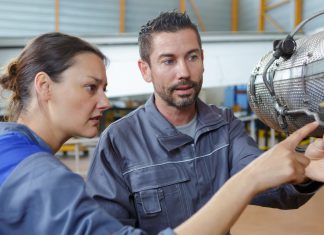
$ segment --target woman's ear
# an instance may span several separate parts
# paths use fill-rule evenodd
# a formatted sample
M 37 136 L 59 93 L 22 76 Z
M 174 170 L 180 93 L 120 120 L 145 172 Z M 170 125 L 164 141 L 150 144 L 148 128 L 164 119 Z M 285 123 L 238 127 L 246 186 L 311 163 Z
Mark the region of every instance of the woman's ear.
M 151 70 L 149 64 L 143 60 L 139 59 L 141 60 L 138 60 L 138 66 L 142 75 L 143 79 L 147 82 L 151 82 L 152 78 L 151 80 Z
M 50 78 L 47 73 L 44 72 L 40 72 L 36 74 L 34 81 L 34 85 L 37 96 L 42 100 L 49 100 L 50 96 L 50 87 L 52 82 Z

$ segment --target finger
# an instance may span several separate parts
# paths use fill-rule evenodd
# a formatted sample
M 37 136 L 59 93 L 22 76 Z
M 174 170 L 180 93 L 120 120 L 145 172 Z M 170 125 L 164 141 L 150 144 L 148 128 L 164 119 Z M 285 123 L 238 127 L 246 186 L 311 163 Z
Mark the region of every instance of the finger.
M 301 174 L 297 176 L 296 175 L 296 179 L 291 181 L 290 183 L 293 184 L 299 184 L 305 182 L 306 177 L 302 174 Z
M 317 139 L 313 142 L 314 144 L 314 146 L 321 150 L 324 149 L 324 146 L 323 139 Z
M 303 167 L 307 167 L 310 163 L 310 159 L 306 157 L 302 154 L 298 154 L 296 158 L 296 159 Z
M 324 134 L 322 139 L 318 139 L 321 141 L 321 146 L 323 150 L 324 148 Z
M 290 135 L 284 142 L 289 143 L 290 143 L 290 146 L 294 148 L 305 138 L 318 127 L 319 123 L 317 122 L 312 122 L 299 129 Z

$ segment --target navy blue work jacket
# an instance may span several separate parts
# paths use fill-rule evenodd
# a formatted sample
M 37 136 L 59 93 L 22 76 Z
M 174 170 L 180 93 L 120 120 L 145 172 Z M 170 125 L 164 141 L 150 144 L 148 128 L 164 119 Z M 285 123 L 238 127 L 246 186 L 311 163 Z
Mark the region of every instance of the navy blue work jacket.
M 197 128 L 194 138 L 181 133 L 158 112 L 154 103 L 154 95 L 143 106 L 112 124 L 103 132 L 90 167 L 87 182 L 87 190 L 101 205 L 105 209 L 123 223 L 142 228 L 151 234 L 155 234 L 163 228 L 168 227 L 174 228 L 199 210 L 228 179 L 261 154 L 254 141 L 245 132 L 244 124 L 234 116 L 231 110 L 205 104 L 201 100 L 197 100 Z M 314 193 L 300 193 L 291 185 L 286 185 L 268 191 L 256 197 L 253 203 L 264 206 L 282 208 L 297 208 L 309 199 Z M 250 182 L 242 182 L 243 185 Z

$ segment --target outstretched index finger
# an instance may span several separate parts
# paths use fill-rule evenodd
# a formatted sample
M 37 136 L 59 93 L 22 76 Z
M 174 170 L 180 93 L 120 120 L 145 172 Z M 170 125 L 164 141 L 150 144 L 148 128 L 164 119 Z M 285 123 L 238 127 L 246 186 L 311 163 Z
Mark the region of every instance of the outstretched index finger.
M 304 126 L 293 133 L 286 139 L 282 142 L 290 143 L 288 144 L 293 148 L 294 148 L 305 138 L 318 127 L 319 123 L 317 122 L 313 122 Z

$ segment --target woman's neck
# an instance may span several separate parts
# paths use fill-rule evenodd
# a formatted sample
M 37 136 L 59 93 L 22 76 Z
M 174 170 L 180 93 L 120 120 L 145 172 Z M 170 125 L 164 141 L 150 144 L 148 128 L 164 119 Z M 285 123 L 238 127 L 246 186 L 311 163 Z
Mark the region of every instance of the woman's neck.
M 58 131 L 56 130 L 52 130 L 52 126 L 42 119 L 33 117 L 34 118 L 29 118 L 25 116 L 20 116 L 17 121 L 17 123 L 25 125 L 38 135 L 44 142 L 46 142 L 54 153 L 58 151 L 61 147 L 70 137 L 66 136 L 58 135 Z

